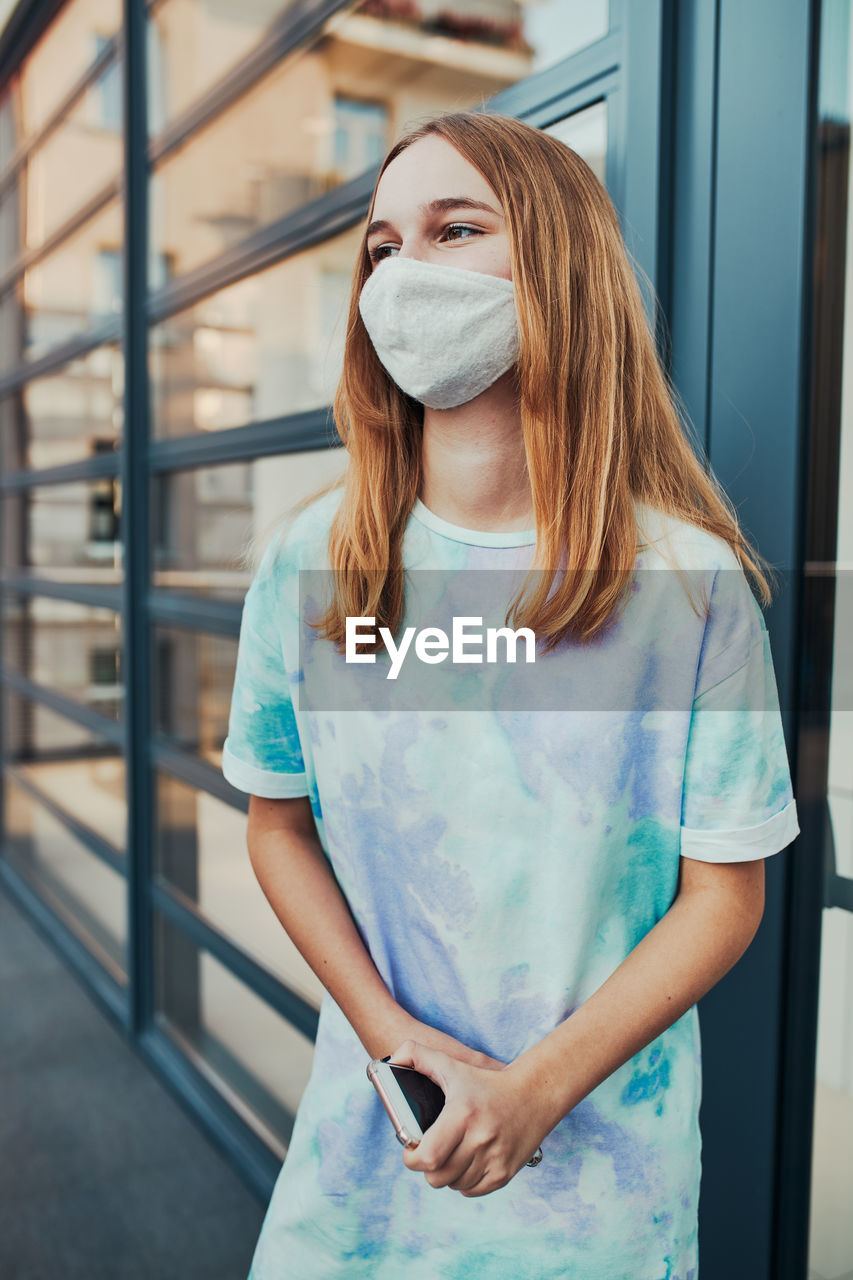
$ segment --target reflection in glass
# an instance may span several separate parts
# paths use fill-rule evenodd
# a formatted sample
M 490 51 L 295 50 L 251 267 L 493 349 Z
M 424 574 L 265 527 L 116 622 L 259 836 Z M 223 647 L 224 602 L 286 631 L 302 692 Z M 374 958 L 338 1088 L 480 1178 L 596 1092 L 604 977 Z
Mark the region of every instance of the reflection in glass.
M 556 137 L 577 153 L 587 162 L 602 184 L 606 186 L 606 163 L 608 130 L 607 125 L 607 100 L 602 100 L 556 122 L 543 131 Z
M 451 8 L 439 0 L 422 0 L 402 6 L 389 0 L 368 0 L 332 15 L 314 41 L 280 62 L 236 103 L 160 164 L 152 177 L 151 251 L 171 256 L 176 274 L 185 273 L 376 163 L 397 135 L 429 114 L 474 106 L 606 34 L 609 20 L 608 0 L 539 0 L 521 5 L 517 0 L 463 0 Z M 195 61 L 185 45 L 209 22 L 215 49 L 221 46 L 222 28 L 236 5 L 218 9 L 215 20 L 198 5 L 199 28 L 173 25 L 158 63 L 158 99 L 169 104 L 185 102 L 185 68 Z M 169 23 L 174 0 L 157 11 Z
M 538 72 L 575 53 L 605 36 L 610 24 L 610 0 L 537 0 L 529 1 L 523 4 L 524 37 L 535 50 L 530 72 Z
M 334 99 L 334 165 L 342 181 L 356 176 L 368 168 L 380 162 L 385 152 L 389 126 L 388 109 L 383 103 L 366 102 L 337 92 Z
M 122 351 L 115 347 L 102 347 L 70 362 L 57 371 L 27 383 L 23 388 L 0 400 L 0 469 L 6 474 L 22 469 L 61 466 L 103 452 L 113 452 L 119 445 L 122 433 L 124 364 Z
M 104 40 L 114 35 L 121 25 L 121 0 L 70 0 L 61 8 L 22 65 L 16 89 L 19 145 L 44 124 L 74 84 L 100 53 Z
M 116 980 L 125 981 L 127 966 L 127 926 L 126 881 L 85 846 L 52 814 L 15 783 L 8 771 L 4 778 L 5 855 L 33 882 L 37 891 L 81 938 L 104 966 L 111 970 Z
M 152 431 L 157 436 L 182 436 L 198 431 L 215 431 L 330 405 L 340 373 L 347 312 L 360 231 L 356 228 L 213 294 L 186 311 L 175 314 L 151 329 L 149 357 L 152 393 Z
M 264 895 L 253 872 L 246 847 L 246 814 L 205 791 L 198 791 L 168 775 L 157 775 L 157 805 L 154 870 L 198 907 L 202 914 L 240 947 L 311 1004 L 318 1008 L 324 989 L 289 938 Z
M 16 775 L 25 778 L 60 807 L 111 844 L 117 852 L 125 852 L 127 816 L 125 766 L 119 747 L 38 702 L 28 700 L 7 689 L 3 698 L 4 766 L 14 766 Z
M 176 627 L 156 626 L 153 635 L 153 670 L 152 715 L 154 728 L 174 740 L 182 749 L 198 755 L 216 767 L 220 767 L 222 746 L 226 735 L 238 641 L 231 637 L 200 633 Z
M 272 1147 L 283 1157 L 292 1127 L 292 1118 L 309 1078 L 313 1057 L 313 1044 L 282 1017 L 160 913 L 154 913 L 155 964 L 155 1018 L 161 1026 L 176 1033 L 182 1046 L 195 1051 L 214 1083 Z
M 348 457 L 340 447 L 187 471 L 163 473 L 152 477 L 152 531 L 153 581 L 156 586 L 242 601 L 251 578 L 247 559 L 298 501 L 342 474 Z
M 5 666 L 41 686 L 62 694 L 112 720 L 122 717 L 124 692 L 121 664 L 122 642 L 120 613 L 46 596 L 26 596 L 5 594 L 3 598 L 3 660 Z
M 170 0 L 154 7 L 149 19 L 148 62 L 148 91 L 149 133 L 155 134 L 218 81 L 262 39 L 268 26 L 291 6 L 292 0 L 257 0 L 250 6 L 235 2 L 221 3 L 216 0 Z
M 17 179 L 13 179 L 9 186 L 0 197 L 0 273 L 4 274 L 19 253 L 21 240 L 20 223 L 20 187 Z M 4 122 L 2 110 L 0 110 L 0 131 L 3 127 Z M 2 154 L 7 154 L 4 149 Z
M 59 126 L 48 134 L 44 141 L 27 159 L 21 180 L 26 192 L 26 216 L 24 248 L 35 248 L 108 183 L 119 175 L 122 165 L 121 69 L 119 62 L 115 64 L 86 92 Z
M 119 477 L 102 477 L 94 480 L 43 486 L 19 492 L 7 492 L 0 501 L 2 516 L 2 563 L 5 570 L 23 570 L 74 581 L 113 583 L 121 581 L 122 549 L 120 538 L 121 484 Z
M 34 359 L 65 340 L 77 336 L 96 323 L 121 315 L 123 294 L 122 259 L 123 234 L 121 202 L 114 200 L 55 250 L 27 270 L 12 295 L 22 312 L 23 353 L 27 358 Z

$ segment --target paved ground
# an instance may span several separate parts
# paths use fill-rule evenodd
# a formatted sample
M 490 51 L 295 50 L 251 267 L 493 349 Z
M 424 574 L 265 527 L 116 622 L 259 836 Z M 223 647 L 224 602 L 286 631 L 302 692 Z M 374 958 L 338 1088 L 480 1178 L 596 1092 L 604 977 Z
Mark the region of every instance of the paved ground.
M 103 1013 L 46 940 L 0 884 L 0 1276 L 5 1280 L 245 1280 L 265 1208 Z

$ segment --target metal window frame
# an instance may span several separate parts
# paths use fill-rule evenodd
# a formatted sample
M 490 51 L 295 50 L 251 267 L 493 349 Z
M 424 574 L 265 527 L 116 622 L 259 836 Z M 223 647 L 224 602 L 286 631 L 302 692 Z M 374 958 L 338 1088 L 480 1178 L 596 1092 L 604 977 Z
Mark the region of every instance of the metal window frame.
M 715 471 L 738 509 L 744 529 L 781 573 L 782 590 L 767 614 L 783 721 L 802 830 L 787 852 L 767 860 L 765 918 L 745 957 L 699 1003 L 703 1040 L 703 1176 L 727 1193 L 701 1202 L 702 1272 L 742 1280 L 800 1280 L 806 1269 L 814 1061 L 815 973 L 815 880 L 823 866 L 805 853 L 821 847 L 822 829 L 804 785 L 799 737 L 805 637 L 802 628 L 804 542 L 803 488 L 807 414 L 812 158 L 818 9 L 817 0 L 681 0 L 678 17 L 676 171 L 673 243 L 676 264 L 671 315 L 674 379 Z M 751 453 L 744 462 L 744 423 L 751 429 Z

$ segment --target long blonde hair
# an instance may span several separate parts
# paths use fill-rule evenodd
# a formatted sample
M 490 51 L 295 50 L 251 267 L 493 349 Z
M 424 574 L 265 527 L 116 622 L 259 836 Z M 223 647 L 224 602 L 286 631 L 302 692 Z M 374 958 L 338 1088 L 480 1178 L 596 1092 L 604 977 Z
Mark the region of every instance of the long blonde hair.
M 624 245 L 617 214 L 608 194 L 584 159 L 559 140 L 512 117 L 464 110 L 435 116 L 403 135 L 388 152 L 377 180 L 404 148 L 431 134 L 445 139 L 483 175 L 503 205 L 508 231 L 520 337 L 516 376 L 525 453 L 533 498 L 537 536 L 534 561 L 507 614 L 514 627 L 527 626 L 551 649 L 567 635 L 585 642 L 594 637 L 629 594 L 638 544 L 637 501 L 724 538 L 757 584 L 762 605 L 770 603 L 769 563 L 746 542 L 733 505 L 701 456 L 699 441 L 662 364 L 645 313 L 637 275 L 648 281 Z M 328 549 L 335 590 L 326 612 L 312 625 L 343 650 L 346 616 L 372 616 L 395 636 L 403 611 L 402 539 L 420 484 L 423 406 L 398 388 L 378 359 L 358 310 L 359 293 L 371 270 L 366 241 L 376 197 L 374 189 L 353 277 L 342 373 L 333 402 L 334 418 L 349 455 L 341 502 L 331 526 Z M 565 551 L 568 571 L 548 599 L 561 553 Z M 334 487 L 333 483 L 304 501 L 300 508 Z

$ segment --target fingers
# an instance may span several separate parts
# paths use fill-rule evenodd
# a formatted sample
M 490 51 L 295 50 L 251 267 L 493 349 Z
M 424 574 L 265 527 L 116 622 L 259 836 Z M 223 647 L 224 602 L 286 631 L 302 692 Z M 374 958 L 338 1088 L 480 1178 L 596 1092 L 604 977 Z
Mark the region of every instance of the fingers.
M 412 1039 L 406 1039 L 391 1056 L 391 1061 L 396 1065 L 411 1067 L 427 1076 L 440 1086 L 446 1093 L 447 1071 L 453 1060 L 440 1050 L 428 1047 Z
M 429 1175 L 436 1175 L 456 1153 L 465 1136 L 465 1125 L 449 1116 L 442 1114 L 415 1149 L 403 1149 L 403 1161 L 407 1168 Z M 444 1182 L 431 1182 L 433 1186 L 444 1185 Z
M 476 1153 L 465 1144 L 465 1128 L 457 1128 L 447 1136 L 430 1132 L 431 1145 L 426 1148 L 423 1141 L 419 1148 L 420 1161 L 418 1167 L 431 1187 L 437 1188 L 449 1185 L 456 1179 L 464 1177 L 468 1171 Z

